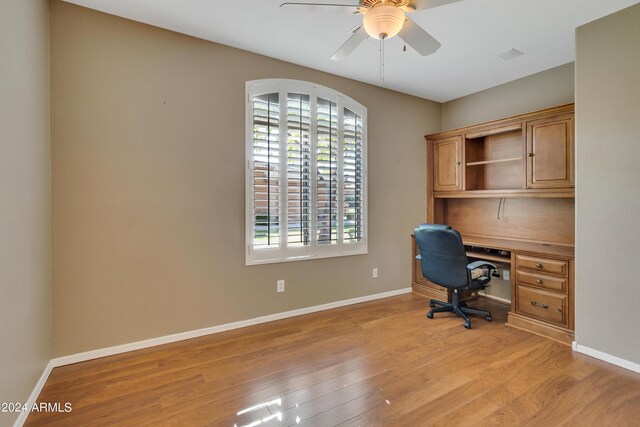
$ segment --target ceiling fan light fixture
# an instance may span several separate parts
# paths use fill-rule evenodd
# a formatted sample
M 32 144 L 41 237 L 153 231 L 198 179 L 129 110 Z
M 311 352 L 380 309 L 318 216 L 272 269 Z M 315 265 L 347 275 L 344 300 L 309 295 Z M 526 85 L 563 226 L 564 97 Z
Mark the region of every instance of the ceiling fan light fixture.
M 363 19 L 364 27 L 368 35 L 376 39 L 387 38 L 391 38 L 399 33 L 405 21 L 405 14 L 399 7 L 387 5 L 381 5 L 371 9 L 365 14 Z

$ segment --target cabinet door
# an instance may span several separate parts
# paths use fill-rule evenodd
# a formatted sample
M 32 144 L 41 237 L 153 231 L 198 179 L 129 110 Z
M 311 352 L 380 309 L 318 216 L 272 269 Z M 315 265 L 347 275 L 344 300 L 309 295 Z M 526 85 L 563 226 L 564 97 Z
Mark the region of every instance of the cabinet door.
M 451 191 L 462 190 L 461 162 L 462 156 L 462 150 L 461 137 L 458 136 L 440 140 L 434 142 L 434 191 Z
M 534 121 L 527 123 L 527 150 L 528 154 L 527 165 L 527 188 L 562 188 L 574 186 L 574 173 L 573 169 L 574 159 L 574 118 L 573 113 Z

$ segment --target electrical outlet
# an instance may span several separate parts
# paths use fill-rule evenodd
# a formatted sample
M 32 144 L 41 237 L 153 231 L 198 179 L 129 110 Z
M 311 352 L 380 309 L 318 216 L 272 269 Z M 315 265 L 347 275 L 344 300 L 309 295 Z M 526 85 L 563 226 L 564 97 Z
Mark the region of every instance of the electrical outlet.
M 372 269 L 372 278 L 378 278 L 378 269 L 377 267 Z
M 507 281 L 510 280 L 510 271 L 509 269 L 506 269 L 502 270 L 502 276 L 503 280 Z
M 285 280 L 277 280 L 277 292 L 284 292 L 285 290 Z

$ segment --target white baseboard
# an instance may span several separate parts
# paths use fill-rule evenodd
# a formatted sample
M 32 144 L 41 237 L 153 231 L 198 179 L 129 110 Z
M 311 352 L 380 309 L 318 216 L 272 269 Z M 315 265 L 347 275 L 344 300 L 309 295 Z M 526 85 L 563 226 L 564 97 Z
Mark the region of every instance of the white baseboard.
M 632 371 L 640 374 L 640 364 L 623 359 L 583 345 L 578 344 L 575 340 L 572 343 L 572 347 L 574 351 L 593 357 L 612 364 Z
M 46 366 L 42 374 L 29 397 L 25 403 L 28 408 L 34 407 L 33 406 L 41 392 L 52 370 L 55 366 L 51 359 Z M 14 427 L 22 427 L 30 413 L 31 412 L 20 412 L 18 417 L 14 423 Z
M 198 337 L 278 320 L 326 310 L 398 295 L 409 293 L 413 290 L 410 287 L 397 290 L 391 291 L 324 304 L 265 316 L 206 328 L 169 335 L 131 343 L 84 352 L 52 359 L 53 367 L 57 367 L 122 353 Z

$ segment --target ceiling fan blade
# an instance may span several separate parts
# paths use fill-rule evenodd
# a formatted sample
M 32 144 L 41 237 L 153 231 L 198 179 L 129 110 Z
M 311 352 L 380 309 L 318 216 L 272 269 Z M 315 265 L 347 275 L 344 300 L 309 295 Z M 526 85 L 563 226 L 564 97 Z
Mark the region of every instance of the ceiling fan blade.
M 429 9 L 461 1 L 463 0 L 415 0 L 408 6 L 413 8 L 413 10 L 418 11 Z
M 397 34 L 401 38 L 422 56 L 426 56 L 434 53 L 441 47 L 441 43 L 439 42 L 413 21 L 407 17 L 402 30 Z
M 331 60 L 337 61 L 345 58 L 359 45 L 368 37 L 368 35 L 363 26 L 359 26 L 353 33 L 339 49 L 332 55 Z

